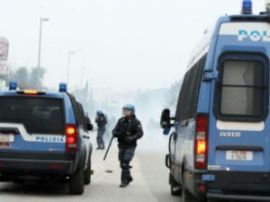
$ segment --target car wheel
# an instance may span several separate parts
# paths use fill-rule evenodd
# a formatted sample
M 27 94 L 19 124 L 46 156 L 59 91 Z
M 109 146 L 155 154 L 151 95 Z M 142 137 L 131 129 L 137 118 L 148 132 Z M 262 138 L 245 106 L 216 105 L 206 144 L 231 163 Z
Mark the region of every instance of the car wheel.
M 176 182 L 172 175 L 173 174 L 169 174 L 169 179 L 171 194 L 173 196 L 181 196 L 182 192 L 182 188 L 180 184 L 179 186 L 179 183 Z
M 84 171 L 84 183 L 85 185 L 89 185 L 91 182 L 91 177 L 92 173 L 91 168 L 91 157 L 89 157 L 87 169 Z
M 79 167 L 77 171 L 70 177 L 69 188 L 69 190 L 70 194 L 75 195 L 82 195 L 84 191 L 84 176 L 83 167 L 81 167 L 83 166 Z

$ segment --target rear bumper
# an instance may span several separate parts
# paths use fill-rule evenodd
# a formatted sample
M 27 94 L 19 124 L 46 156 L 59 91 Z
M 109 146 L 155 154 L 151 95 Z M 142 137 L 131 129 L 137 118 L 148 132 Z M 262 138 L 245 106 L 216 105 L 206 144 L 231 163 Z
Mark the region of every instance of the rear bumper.
M 234 194 L 230 194 L 214 193 L 208 193 L 207 196 L 208 199 L 225 200 L 233 200 L 250 201 L 265 201 L 269 202 L 270 200 L 270 196 L 264 196 L 248 195 Z
M 32 153 L 20 152 L 0 152 L 0 174 L 6 174 L 10 173 L 15 174 L 61 174 L 66 175 L 71 174 L 74 172 L 77 160 L 76 154 L 67 155 L 63 153 L 51 152 Z
M 254 172 L 242 172 L 220 171 L 208 173 L 214 175 L 214 180 L 210 182 L 207 182 L 207 197 L 210 199 L 241 200 L 250 201 L 270 201 L 270 173 Z

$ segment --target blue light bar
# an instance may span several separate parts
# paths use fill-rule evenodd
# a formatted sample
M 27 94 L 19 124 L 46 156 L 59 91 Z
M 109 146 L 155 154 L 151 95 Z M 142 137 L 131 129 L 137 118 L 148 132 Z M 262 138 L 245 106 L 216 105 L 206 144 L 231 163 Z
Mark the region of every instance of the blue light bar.
M 65 83 L 60 83 L 59 86 L 59 92 L 67 92 L 67 84 Z
M 17 83 L 15 82 L 11 82 L 13 81 L 9 82 L 9 90 L 17 90 Z
M 251 15 L 252 13 L 252 0 L 243 0 L 242 7 L 242 14 L 247 15 Z

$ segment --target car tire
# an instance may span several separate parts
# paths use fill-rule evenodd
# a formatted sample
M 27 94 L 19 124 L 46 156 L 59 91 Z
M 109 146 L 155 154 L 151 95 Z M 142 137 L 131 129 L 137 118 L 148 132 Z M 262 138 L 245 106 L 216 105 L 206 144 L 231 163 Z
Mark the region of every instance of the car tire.
M 91 184 L 91 177 L 92 173 L 91 168 L 91 157 L 90 155 L 88 162 L 87 168 L 84 172 L 84 184 L 87 185 Z
M 171 173 L 169 175 L 169 179 L 171 194 L 173 196 L 181 196 L 182 192 L 182 188 L 180 184 L 176 182 Z
M 81 165 L 76 172 L 70 177 L 69 187 L 69 191 L 71 195 L 82 195 L 84 191 L 84 175 L 83 168 Z

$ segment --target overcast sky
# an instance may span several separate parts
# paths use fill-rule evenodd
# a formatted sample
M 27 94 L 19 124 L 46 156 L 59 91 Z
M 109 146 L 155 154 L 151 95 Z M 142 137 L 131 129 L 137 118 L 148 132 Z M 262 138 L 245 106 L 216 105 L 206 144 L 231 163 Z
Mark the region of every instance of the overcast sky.
M 39 18 L 42 16 L 51 18 L 49 22 L 44 23 L 43 32 L 42 64 L 46 69 L 46 84 L 50 86 L 57 86 L 59 82 L 66 80 L 67 57 L 69 49 L 77 53 L 71 57 L 71 86 L 80 86 L 82 80 L 89 79 L 95 88 L 106 87 L 110 86 L 115 89 L 125 90 L 164 87 L 181 78 L 185 70 L 191 51 L 202 36 L 205 29 L 213 24 L 220 15 L 239 13 L 241 8 L 241 0 L 7 0 L 0 0 L 1 4 L 0 21 L 0 35 L 8 38 L 10 42 L 10 52 L 9 63 L 13 66 L 25 66 L 32 67 L 37 65 Z M 264 0 L 254 0 L 254 11 L 258 12 L 264 9 Z

